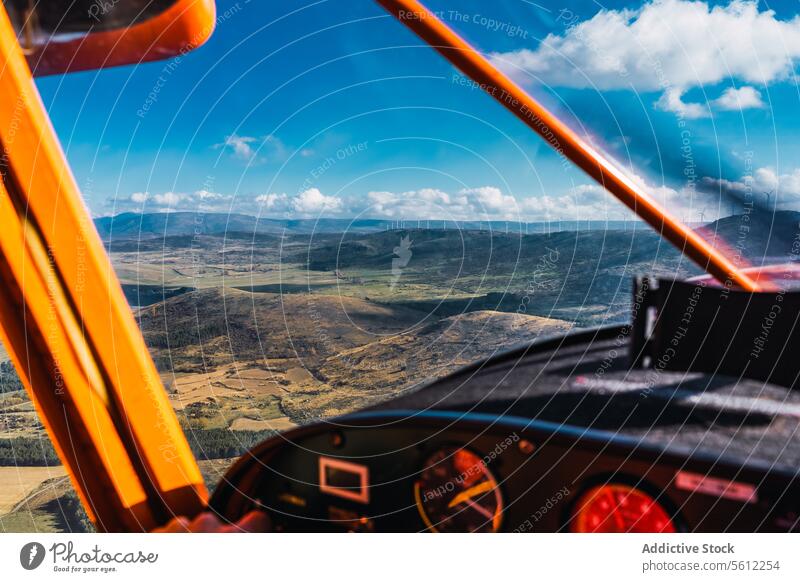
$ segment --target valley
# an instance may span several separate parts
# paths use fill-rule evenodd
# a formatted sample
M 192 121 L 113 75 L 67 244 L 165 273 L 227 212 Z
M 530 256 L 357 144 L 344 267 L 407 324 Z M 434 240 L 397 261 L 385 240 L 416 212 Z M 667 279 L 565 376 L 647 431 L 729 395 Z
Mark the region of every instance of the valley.
M 202 228 L 193 228 L 197 217 L 183 217 L 173 229 L 161 216 L 126 215 L 119 225 L 106 220 L 97 224 L 173 407 L 212 485 L 234 457 L 269 435 L 320 419 L 331 418 L 386 400 L 486 357 L 573 329 L 627 321 L 633 276 L 644 274 L 687 277 L 701 272 L 653 232 L 640 229 L 615 229 L 523 234 L 475 226 L 474 230 L 393 228 L 393 224 L 374 222 L 349 230 L 334 221 L 315 231 L 313 225 L 276 223 L 255 230 L 247 217 L 204 216 Z M 0 465 L 0 482 L 7 493 L 0 504 L 0 526 L 7 531 L 62 531 L 83 526 L 80 509 L 49 446 L 43 429 L 4 352 L 0 350 Z M 746 239 L 741 255 L 748 257 L 786 256 L 791 250 L 799 215 L 778 213 L 776 219 L 795 227 L 783 240 L 754 234 Z M 714 224 L 706 234 L 736 240 L 741 222 L 733 216 Z M 223 230 L 226 223 L 245 230 Z

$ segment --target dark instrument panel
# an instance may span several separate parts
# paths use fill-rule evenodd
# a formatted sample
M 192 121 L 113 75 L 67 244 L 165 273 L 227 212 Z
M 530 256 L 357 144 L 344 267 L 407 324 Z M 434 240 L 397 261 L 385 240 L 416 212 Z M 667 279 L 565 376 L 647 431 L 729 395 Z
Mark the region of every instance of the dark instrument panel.
M 797 469 L 800 398 L 794 391 L 764 383 L 666 371 L 653 378 L 650 371 L 627 368 L 628 327 L 614 327 L 575 334 L 538 343 L 467 368 L 419 390 L 360 413 L 296 429 L 263 442 L 235 464 L 215 491 L 210 507 L 231 521 L 258 507 L 268 512 L 277 531 L 473 532 L 580 531 L 795 531 L 800 517 L 800 486 Z

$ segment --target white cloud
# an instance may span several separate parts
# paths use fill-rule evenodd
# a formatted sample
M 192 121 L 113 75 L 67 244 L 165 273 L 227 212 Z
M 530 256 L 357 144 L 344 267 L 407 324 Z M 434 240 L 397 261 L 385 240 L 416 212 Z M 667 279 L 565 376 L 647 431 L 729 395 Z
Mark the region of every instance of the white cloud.
M 631 212 L 603 188 L 594 184 L 577 185 L 562 194 L 547 194 L 518 198 L 504 192 L 497 187 L 487 186 L 459 190 L 455 195 L 436 189 L 423 189 L 398 193 L 383 191 L 369 191 L 364 215 L 392 219 L 414 219 L 479 221 L 496 220 L 526 221 L 563 220 L 613 220 L 633 217 Z M 666 186 L 655 186 L 648 184 L 638 176 L 631 176 L 647 193 L 672 210 L 684 212 L 692 208 L 694 193 L 672 189 Z
M 517 204 L 516 199 L 512 196 L 503 194 L 501 190 L 495 187 L 485 186 L 480 188 L 460 190 L 460 194 L 465 195 L 472 195 L 480 206 L 481 210 L 489 214 L 494 214 L 498 212 L 508 212 L 517 210 Z
M 292 206 L 295 211 L 303 215 L 318 215 L 324 212 L 329 213 L 336 213 L 342 210 L 343 206 L 342 200 L 335 196 L 328 196 L 321 193 L 319 189 L 315 188 L 311 188 L 300 193 L 292 202 Z
M 194 192 L 194 197 L 199 200 L 209 201 L 216 200 L 229 199 L 230 197 L 220 193 L 212 192 L 205 190 L 199 190 Z
M 147 212 L 170 211 L 240 212 L 258 214 L 303 217 L 356 216 L 392 219 L 420 220 L 498 221 L 595 220 L 631 218 L 631 212 L 597 184 L 582 184 L 562 193 L 515 197 L 495 186 L 466 187 L 451 193 L 434 187 L 402 192 L 370 191 L 365 195 L 355 194 L 346 198 L 325 194 L 316 188 L 310 188 L 295 196 L 274 192 L 241 199 L 235 202 L 231 195 L 201 190 L 190 193 L 166 192 L 157 194 L 135 193 L 125 200 L 118 200 L 114 211 L 130 210 Z M 629 176 L 663 205 L 682 216 L 695 216 L 697 209 L 697 201 L 693 192 L 648 184 L 639 176 Z M 800 200 L 800 169 L 790 176 L 781 176 L 782 187 L 795 192 Z M 762 184 L 778 181 L 777 177 L 770 178 L 767 169 L 755 173 Z M 729 182 L 725 187 L 731 189 L 744 187 Z M 706 192 L 711 188 L 707 180 L 704 184 Z
M 174 211 L 178 210 L 195 211 L 225 211 L 229 209 L 232 196 L 205 190 L 199 190 L 192 193 L 183 193 L 171 191 L 153 194 L 146 192 L 133 193 L 127 198 L 118 199 L 112 202 L 117 211 L 130 210 L 148 212 Z
M 311 188 L 291 197 L 284 193 L 268 193 L 235 201 L 232 195 L 204 190 L 198 190 L 192 193 L 168 192 L 154 194 L 146 193 L 135 193 L 124 199 L 118 199 L 114 206 L 116 212 L 128 210 L 147 212 L 183 211 L 220 212 L 240 212 L 256 214 L 264 213 L 271 214 L 293 214 L 304 217 L 341 214 L 345 208 L 344 202 L 340 197 L 324 195 L 318 188 Z
M 244 161 L 251 161 L 255 156 L 255 151 L 251 144 L 258 142 L 257 138 L 250 136 L 240 136 L 233 134 L 235 135 L 226 136 L 224 141 L 220 144 L 215 144 L 214 148 L 229 148 L 232 152 L 234 156 Z
M 186 195 L 173 192 L 166 192 L 161 194 L 156 194 L 151 197 L 152 202 L 158 206 L 173 207 L 178 205 L 182 201 L 186 199 Z
M 637 219 L 630 210 L 599 184 L 582 184 L 575 186 L 562 194 L 536 196 L 528 198 L 520 202 L 523 214 L 530 220 L 625 220 Z M 705 194 L 686 188 L 677 190 L 666 185 L 654 185 L 637 175 L 628 175 L 643 191 L 669 212 L 682 220 L 695 221 L 699 209 L 707 209 L 706 216 L 711 218 L 714 209 Z
M 705 178 L 702 184 L 704 189 L 715 193 L 724 192 L 736 194 L 742 200 L 762 204 L 766 202 L 768 193 L 771 204 L 776 204 L 778 208 L 796 207 L 800 200 L 800 168 L 796 168 L 786 173 L 780 175 L 772 168 L 762 167 L 757 169 L 750 175 L 744 176 L 738 180 L 729 180 Z
M 264 194 L 258 195 L 255 199 L 256 204 L 266 211 L 275 211 L 285 209 L 287 206 L 288 196 L 284 193 L 280 194 L 276 193 L 270 193 L 268 194 Z
M 693 119 L 708 117 L 710 113 L 708 107 L 704 104 L 684 102 L 682 98 L 684 93 L 682 89 L 671 88 L 662 95 L 655 104 L 656 108 L 661 110 L 675 113 L 682 118 Z
M 387 208 L 394 204 L 396 200 L 397 194 L 387 191 L 370 191 L 367 196 L 368 200 L 371 204 L 371 208 L 377 209 L 380 214 L 385 214 Z
M 741 110 L 752 108 L 764 108 L 766 104 L 762 101 L 760 92 L 754 88 L 749 86 L 744 86 L 739 88 L 730 87 L 725 90 L 722 95 L 713 102 L 714 106 L 719 109 L 732 111 Z
M 630 214 L 624 206 L 599 185 L 587 184 L 575 186 L 566 193 L 558 195 L 546 195 L 530 197 L 521 202 L 523 212 L 534 220 L 600 220 L 629 218 Z
M 451 205 L 451 199 L 449 193 L 436 189 L 426 188 L 415 191 L 396 192 L 386 191 L 372 191 L 367 193 L 366 213 L 372 216 L 387 218 L 402 218 L 441 219 L 449 216 L 448 209 Z
M 671 88 L 665 91 L 655 104 L 657 109 L 674 113 L 680 117 L 687 119 L 696 119 L 710 116 L 710 109 L 725 111 L 738 111 L 755 108 L 762 108 L 766 105 L 761 99 L 761 93 L 751 86 L 744 86 L 740 88 L 728 87 L 719 97 L 708 104 L 687 102 L 683 100 L 685 89 Z
M 402 192 L 374 191 L 368 193 L 366 213 L 372 216 L 387 218 L 425 219 L 434 220 L 516 220 L 520 219 L 518 206 L 514 197 L 503 193 L 496 187 L 485 186 L 476 188 L 462 189 L 453 194 L 434 188 L 424 188 L 417 190 Z
M 213 145 L 214 149 L 225 149 L 230 150 L 234 157 L 244 162 L 267 161 L 282 161 L 286 159 L 287 155 L 287 148 L 279 138 L 273 135 L 269 135 L 263 138 L 259 138 L 251 136 L 242 136 L 234 134 L 225 137 L 224 142 Z
M 771 9 L 760 10 L 756 1 L 734 0 L 725 5 L 711 7 L 706 1 L 655 0 L 637 9 L 601 10 L 593 17 L 568 28 L 562 35 L 550 34 L 535 48 L 493 54 L 493 59 L 508 72 L 518 77 L 527 78 L 527 73 L 542 83 L 558 86 L 580 88 L 595 87 L 601 90 L 633 88 L 638 91 L 675 90 L 660 100 L 662 107 L 674 110 L 681 107 L 680 94 L 688 89 L 734 79 L 753 84 L 764 85 L 789 78 L 793 74 L 795 61 L 800 55 L 800 17 L 780 21 Z M 741 103 L 755 103 L 753 89 L 742 94 L 739 90 Z M 684 104 L 690 114 L 700 114 L 691 104 Z M 725 92 L 721 98 L 720 109 L 729 104 Z

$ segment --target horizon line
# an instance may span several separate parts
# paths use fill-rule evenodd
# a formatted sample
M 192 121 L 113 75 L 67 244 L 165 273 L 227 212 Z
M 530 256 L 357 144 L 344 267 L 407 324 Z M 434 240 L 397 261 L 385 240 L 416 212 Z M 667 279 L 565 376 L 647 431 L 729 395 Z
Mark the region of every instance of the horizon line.
M 228 216 L 238 216 L 251 218 L 257 221 L 290 222 L 348 221 L 353 223 L 362 222 L 370 222 L 393 223 L 400 225 L 411 223 L 463 224 L 467 223 L 490 224 L 518 224 L 522 225 L 563 223 L 580 224 L 591 223 L 595 224 L 612 223 L 640 223 L 649 227 L 645 222 L 635 216 L 624 218 L 588 219 L 578 218 L 541 218 L 525 220 L 519 219 L 487 219 L 475 218 L 464 219 L 418 218 L 355 217 L 339 216 L 300 217 L 294 218 L 270 216 L 260 216 L 243 212 L 208 211 L 198 210 L 160 210 L 148 212 L 130 211 L 93 216 L 91 220 L 113 219 L 125 215 L 146 216 L 180 214 L 194 214 Z M 685 224 L 703 225 L 721 219 L 739 215 L 732 214 L 720 217 L 710 221 L 686 221 Z M 798 211 L 782 210 L 789 213 Z M 775 213 L 783 211 L 777 209 Z

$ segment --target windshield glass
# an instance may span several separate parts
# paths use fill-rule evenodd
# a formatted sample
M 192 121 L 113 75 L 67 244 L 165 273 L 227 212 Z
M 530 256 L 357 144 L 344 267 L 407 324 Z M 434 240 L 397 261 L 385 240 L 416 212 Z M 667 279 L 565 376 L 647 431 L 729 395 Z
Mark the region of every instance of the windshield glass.
M 204 47 L 166 62 L 41 79 L 36 82 L 182 425 L 211 484 L 230 460 L 273 432 L 362 409 L 488 357 L 569 330 L 629 321 L 632 281 L 637 274 L 687 278 L 704 272 L 393 18 L 371 2 L 243 2 L 219 0 L 216 32 Z M 797 250 L 800 159 L 793 139 L 797 93 L 793 66 L 799 44 L 796 5 L 740 2 L 562 2 L 558 7 L 526 1 L 450 3 L 434 0 L 428 7 L 669 210 L 743 267 L 793 262 Z M 31 408 L 3 356 L 3 412 Z M 42 438 L 41 424 L 4 427 L 6 438 Z
M 552 9 L 523 2 L 482 8 L 480 18 L 445 10 L 443 17 L 464 22 L 464 33 L 491 56 L 496 64 L 624 170 L 675 217 L 694 228 L 739 265 L 757 267 L 794 260 L 797 233 L 797 169 L 792 134 L 797 124 L 793 111 L 797 95 L 792 45 L 797 23 L 796 6 L 778 2 L 684 2 L 675 0 L 638 3 L 571 2 Z M 556 211 L 573 215 L 623 217 L 625 211 L 615 203 L 599 208 L 589 188 L 577 183 Z M 551 183 L 541 192 L 547 201 L 560 187 Z M 551 165 L 550 177 L 564 184 L 564 173 Z M 488 40 L 481 28 L 507 32 Z M 512 25 L 521 21 L 532 23 L 530 29 L 515 29 Z

